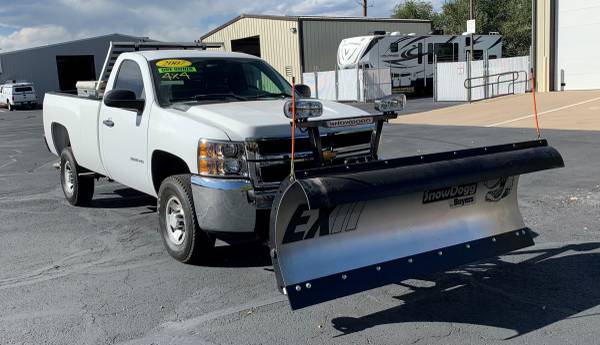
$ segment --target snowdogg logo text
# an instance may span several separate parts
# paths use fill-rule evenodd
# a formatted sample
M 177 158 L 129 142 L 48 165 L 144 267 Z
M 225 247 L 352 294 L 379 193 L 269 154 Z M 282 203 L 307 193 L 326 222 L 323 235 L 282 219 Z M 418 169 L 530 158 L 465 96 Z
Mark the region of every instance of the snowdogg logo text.
M 318 235 L 319 237 L 341 233 L 356 230 L 360 216 L 365 206 L 366 202 L 358 202 L 356 203 L 346 204 L 333 207 L 309 210 L 307 204 L 302 204 L 298 206 L 287 225 L 283 238 L 282 244 L 300 241 L 313 238 Z
M 327 127 L 329 128 L 346 127 L 350 127 L 363 125 L 372 124 L 373 122 L 373 118 L 368 118 L 348 119 L 327 121 Z
M 477 190 L 477 183 L 472 183 L 474 184 L 469 184 L 449 187 L 433 190 L 429 190 L 424 192 L 423 197 L 423 204 L 441 201 L 443 200 L 454 199 L 450 206 L 463 206 L 474 202 L 474 196 Z

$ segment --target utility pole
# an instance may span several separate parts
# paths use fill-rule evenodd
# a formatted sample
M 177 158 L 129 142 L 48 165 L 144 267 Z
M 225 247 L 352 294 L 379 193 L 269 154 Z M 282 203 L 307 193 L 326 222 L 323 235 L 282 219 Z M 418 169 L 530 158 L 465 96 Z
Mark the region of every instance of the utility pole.
M 362 0 L 362 7 L 363 13 L 363 17 L 367 17 L 367 6 L 368 8 L 367 0 Z
M 470 103 L 472 99 L 471 76 L 471 67 L 473 59 L 474 37 L 473 33 L 470 33 L 469 55 L 467 59 L 467 76 L 469 79 L 469 88 L 467 91 L 467 96 L 469 103 Z M 469 0 L 470 10 L 469 19 L 472 20 L 474 19 L 473 2 L 473 0 Z

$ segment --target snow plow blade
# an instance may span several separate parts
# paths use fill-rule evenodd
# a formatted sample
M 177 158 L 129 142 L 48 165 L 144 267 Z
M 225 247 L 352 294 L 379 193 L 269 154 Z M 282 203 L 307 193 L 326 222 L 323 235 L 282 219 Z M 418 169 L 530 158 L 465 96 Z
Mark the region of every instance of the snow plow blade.
M 279 288 L 288 296 L 292 309 L 297 309 L 436 271 L 440 271 L 533 245 L 532 237 L 521 216 L 517 202 L 518 175 L 565 166 L 561 155 L 544 140 L 470 149 L 427 155 L 319 168 L 296 172 L 296 180 L 289 179 L 282 183 L 272 207 L 270 232 L 272 260 Z

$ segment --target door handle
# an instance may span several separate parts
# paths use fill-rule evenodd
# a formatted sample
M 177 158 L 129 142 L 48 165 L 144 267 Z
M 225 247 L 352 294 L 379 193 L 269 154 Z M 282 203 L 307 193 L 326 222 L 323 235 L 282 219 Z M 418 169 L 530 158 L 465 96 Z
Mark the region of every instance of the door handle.
M 108 119 L 106 120 L 105 121 L 104 119 L 103 124 L 109 127 L 113 127 L 114 126 L 114 122 L 112 120 Z

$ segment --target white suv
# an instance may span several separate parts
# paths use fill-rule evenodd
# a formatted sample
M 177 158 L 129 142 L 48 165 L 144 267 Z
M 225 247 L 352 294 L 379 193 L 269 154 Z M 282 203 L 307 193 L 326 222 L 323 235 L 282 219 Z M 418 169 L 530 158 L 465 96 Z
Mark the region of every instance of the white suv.
M 9 110 L 13 110 L 16 107 L 25 107 L 34 108 L 37 103 L 37 99 L 34 87 L 32 83 L 18 82 L 20 83 L 16 83 L 6 84 L 0 85 L 0 105 L 5 105 Z

